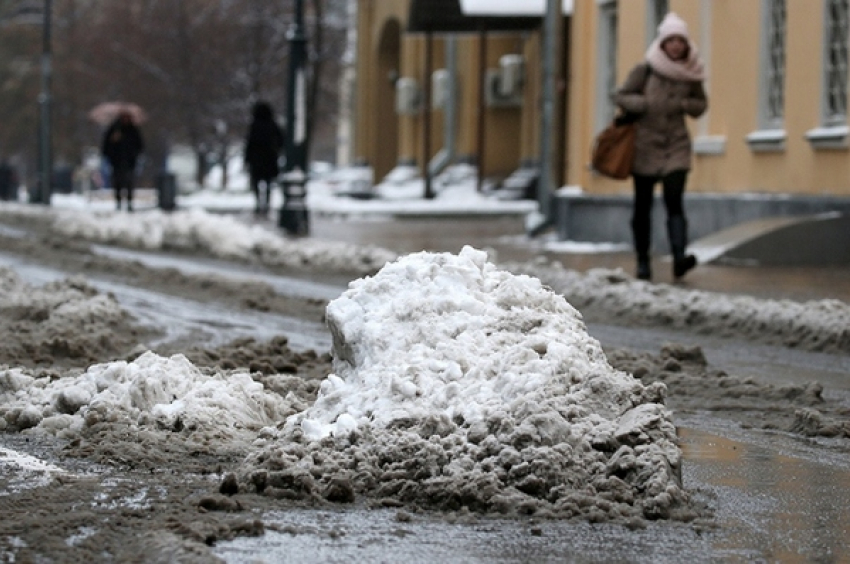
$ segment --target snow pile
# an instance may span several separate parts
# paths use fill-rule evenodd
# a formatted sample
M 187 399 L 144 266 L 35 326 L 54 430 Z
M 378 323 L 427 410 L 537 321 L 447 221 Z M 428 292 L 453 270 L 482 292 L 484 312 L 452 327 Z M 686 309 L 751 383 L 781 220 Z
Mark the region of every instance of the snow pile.
M 321 386 L 316 404 L 289 419 L 281 431 L 264 433 L 265 448 L 248 460 L 242 474 L 243 484 L 267 494 L 288 497 L 320 496 L 333 501 L 352 501 L 356 494 L 447 509 L 581 516 L 591 520 L 639 520 L 646 518 L 693 518 L 678 476 L 682 457 L 670 415 L 663 405 L 664 384 L 647 385 L 609 366 L 598 342 L 588 335 L 579 313 L 561 297 L 542 286 L 539 280 L 498 270 L 481 251 L 466 247 L 459 255 L 422 253 L 409 255 L 390 264 L 373 277 L 354 281 L 342 296 L 327 306 L 328 320 L 334 339 L 334 371 Z
M 149 250 L 174 250 L 184 252 L 204 252 L 221 258 L 241 260 L 260 260 L 263 264 L 303 270 L 330 271 L 366 274 L 374 272 L 398 255 L 387 250 L 371 246 L 359 246 L 345 243 L 310 239 L 301 240 L 282 237 L 280 233 L 259 225 L 249 225 L 230 215 L 212 214 L 196 208 L 166 213 L 158 209 L 135 212 L 132 216 L 114 211 L 92 211 L 80 209 L 45 210 L 39 207 L 22 205 L 3 205 L 0 213 L 21 218 L 31 217 L 51 220 L 53 231 L 65 238 Z
M 106 323 L 116 322 L 127 315 L 112 297 L 100 293 L 89 285 L 84 277 L 78 276 L 61 281 L 53 282 L 36 289 L 22 281 L 16 271 L 0 266 L 0 312 L 5 318 L 22 319 L 37 318 L 42 322 L 53 327 L 57 332 L 66 331 L 79 331 L 81 326 L 98 321 Z
M 136 330 L 133 321 L 112 295 L 99 293 L 81 275 L 35 287 L 26 284 L 15 271 L 0 266 L 0 332 L 5 336 L 0 342 L 0 356 L 8 363 L 15 363 L 27 366 L 50 365 L 59 359 L 77 367 L 110 356 L 125 354 L 138 343 L 132 338 L 139 336 L 143 330 Z
M 686 328 L 691 331 L 722 337 L 735 337 L 815 351 L 832 352 L 850 352 L 850 305 L 837 300 L 824 300 L 804 302 L 764 299 L 677 288 L 670 285 L 649 283 L 636 280 L 621 270 L 595 269 L 582 273 L 564 268 L 558 263 L 550 265 L 528 263 L 509 265 L 510 270 L 536 276 L 588 316 L 601 316 L 636 325 L 658 325 Z
M 238 434 L 257 430 L 284 418 L 289 406 L 279 395 L 266 391 L 262 384 L 255 382 L 247 372 L 204 374 L 181 355 L 165 358 L 149 352 L 130 363 L 123 361 L 92 366 L 83 374 L 55 379 L 34 377 L 18 367 L 0 371 L 0 428 L 7 430 L 28 430 L 33 433 L 45 433 L 68 439 L 76 438 L 86 428 L 105 422 L 127 426 L 137 431 L 143 429 L 174 431 L 223 440 L 231 439 Z

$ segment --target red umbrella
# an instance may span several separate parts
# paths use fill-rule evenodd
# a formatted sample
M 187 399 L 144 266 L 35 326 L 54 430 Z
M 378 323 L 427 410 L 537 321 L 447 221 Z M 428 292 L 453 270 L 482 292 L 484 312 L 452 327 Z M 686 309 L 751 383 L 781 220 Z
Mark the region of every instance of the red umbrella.
M 90 110 L 88 114 L 88 118 L 101 125 L 107 125 L 114 121 L 117 117 L 123 113 L 129 114 L 133 122 L 138 125 L 144 122 L 147 116 L 142 108 L 136 104 L 116 101 L 114 102 L 106 102 L 99 104 Z

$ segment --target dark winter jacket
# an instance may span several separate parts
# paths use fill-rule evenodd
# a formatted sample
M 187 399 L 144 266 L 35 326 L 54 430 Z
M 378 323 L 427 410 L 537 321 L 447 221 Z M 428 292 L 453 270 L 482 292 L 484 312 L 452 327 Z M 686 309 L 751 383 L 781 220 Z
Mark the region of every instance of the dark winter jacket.
M 632 70 L 615 96 L 615 103 L 629 113 L 639 114 L 635 143 L 635 157 L 632 170 L 633 174 L 648 176 L 662 176 L 677 170 L 689 170 L 691 166 L 692 145 L 684 116 L 699 117 L 707 110 L 707 99 L 701 82 L 689 82 L 667 78 L 656 72 L 647 72 L 647 63 L 640 63 Z
M 104 134 L 101 152 L 115 170 L 131 170 L 135 169 L 138 157 L 144 150 L 144 142 L 139 128 L 131 121 L 123 121 L 119 118 L 112 123 Z
M 270 180 L 276 177 L 279 172 L 278 159 L 284 144 L 284 136 L 282 130 L 275 121 L 270 107 L 264 104 L 258 104 L 254 109 L 252 122 L 247 136 L 245 152 L 245 161 L 252 178 L 260 180 Z

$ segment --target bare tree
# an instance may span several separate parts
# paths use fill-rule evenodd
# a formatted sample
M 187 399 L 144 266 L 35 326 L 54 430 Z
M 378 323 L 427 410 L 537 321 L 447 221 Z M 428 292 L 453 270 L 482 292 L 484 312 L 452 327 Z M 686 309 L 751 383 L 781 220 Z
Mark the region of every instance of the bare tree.
M 210 156 L 224 164 L 232 155 L 233 147 L 243 143 L 252 104 L 259 99 L 269 101 L 282 116 L 284 110 L 289 51 L 287 38 L 293 18 L 294 1 L 237 0 L 54 0 L 54 145 L 57 158 L 75 164 L 82 157 L 83 147 L 99 145 L 100 128 L 86 119 L 88 109 L 105 100 L 135 101 L 146 109 L 149 119 L 144 125 L 150 175 L 161 170 L 170 147 L 179 144 L 190 146 L 203 164 Z M 0 39 L 0 113 L 4 122 L 0 132 L 0 159 L 5 154 L 19 154 L 34 164 L 36 151 L 39 40 L 41 31 L 38 25 L 4 26 Z M 347 0 L 310 0 L 308 33 L 310 112 L 309 126 L 316 150 L 324 154 L 333 143 L 338 68 L 344 46 L 345 26 L 339 14 L 344 14 Z M 16 0 L 0 0 L 0 26 L 3 14 L 16 4 Z M 330 132 L 327 140 L 316 139 L 323 132 Z M 198 181 L 202 181 L 205 167 L 200 165 Z
M 0 5 L 0 122 L 0 161 L 10 161 L 21 175 L 36 169 L 37 135 L 37 102 L 39 90 L 39 58 L 41 47 L 41 28 L 32 21 L 27 21 L 20 17 L 18 3 L 11 0 L 1 0 Z

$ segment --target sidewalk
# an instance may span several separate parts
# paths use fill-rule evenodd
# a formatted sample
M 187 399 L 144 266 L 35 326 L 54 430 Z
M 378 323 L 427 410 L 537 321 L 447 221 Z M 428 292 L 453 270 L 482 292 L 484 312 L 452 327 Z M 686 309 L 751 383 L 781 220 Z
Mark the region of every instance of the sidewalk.
M 561 262 L 565 267 L 580 271 L 596 268 L 620 268 L 630 274 L 634 272 L 634 259 L 628 246 L 557 241 L 553 233 L 546 233 L 534 239 L 527 235 L 527 217 L 537 210 L 537 203 L 529 200 L 505 201 L 477 193 L 473 185 L 467 184 L 445 188 L 434 200 L 423 200 L 415 184 L 397 187 L 394 197 L 363 199 L 336 196 L 332 185 L 312 182 L 308 189 L 308 207 L 311 213 L 310 238 L 340 241 L 362 245 L 374 245 L 400 253 L 425 251 L 457 253 L 466 244 L 495 251 L 498 262 L 534 260 L 541 258 Z M 850 304 L 850 266 L 766 266 L 754 264 L 725 265 L 710 263 L 701 265 L 676 285 L 686 288 L 798 301 L 836 299 Z M 277 212 L 282 202 L 280 190 L 273 192 L 271 201 L 272 211 L 264 221 L 253 217 L 254 196 L 248 191 L 205 190 L 189 196 L 180 196 L 177 200 L 178 209 L 200 208 L 213 213 L 233 214 L 277 230 Z M 54 195 L 53 207 L 113 211 L 115 202 L 104 193 L 88 199 L 75 195 Z M 674 283 L 669 257 L 658 253 L 653 260 L 654 283 Z M 156 208 L 155 192 L 140 190 L 138 212 Z M 697 249 L 702 242 L 696 241 L 693 246 Z
M 311 235 L 317 238 L 380 246 L 403 254 L 424 250 L 438 252 L 458 252 L 465 243 L 483 249 L 493 249 L 499 263 L 545 259 L 560 262 L 567 268 L 583 272 L 594 268 L 621 269 L 630 275 L 634 272 L 635 260 L 631 250 L 622 246 L 556 242 L 550 233 L 534 239 L 530 238 L 514 223 L 504 220 L 475 221 L 471 220 L 458 221 L 436 218 L 379 222 L 381 221 L 351 219 L 344 221 L 313 220 Z M 666 254 L 653 257 L 653 284 L 675 284 L 680 288 L 747 295 L 764 298 L 800 301 L 834 299 L 850 303 L 850 267 L 795 267 L 707 264 L 700 265 L 680 281 L 673 282 L 671 259 Z

